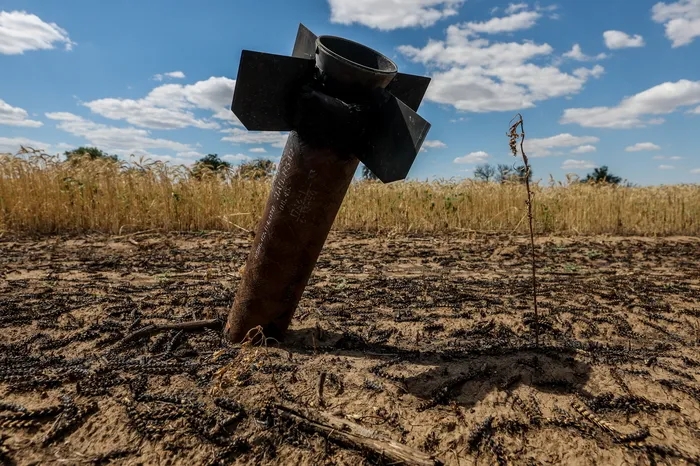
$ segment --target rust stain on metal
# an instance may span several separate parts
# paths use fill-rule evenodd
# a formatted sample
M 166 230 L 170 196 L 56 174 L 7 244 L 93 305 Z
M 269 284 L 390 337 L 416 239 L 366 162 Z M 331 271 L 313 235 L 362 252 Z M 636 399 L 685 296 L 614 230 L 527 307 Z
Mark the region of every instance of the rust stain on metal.
M 359 162 L 356 157 L 340 156 L 330 149 L 316 148 L 304 143 L 296 132 L 292 131 L 285 147 L 266 207 L 256 233 L 241 282 L 237 290 L 226 331 L 230 339 L 237 342 L 244 338 L 249 329 L 261 324 L 265 336 L 280 339 L 287 329 L 312 272 Z
M 251 329 L 260 326 L 266 336 L 281 340 L 287 330 L 356 170 L 361 161 L 385 183 L 405 178 L 431 125 L 416 113 L 430 79 L 401 73 L 389 58 L 363 45 L 334 36 L 316 36 L 300 24 L 292 57 L 247 51 L 242 51 L 237 82 L 231 108 L 248 130 L 290 131 L 263 215 L 257 230 L 225 329 L 226 337 L 235 342 L 241 342 Z

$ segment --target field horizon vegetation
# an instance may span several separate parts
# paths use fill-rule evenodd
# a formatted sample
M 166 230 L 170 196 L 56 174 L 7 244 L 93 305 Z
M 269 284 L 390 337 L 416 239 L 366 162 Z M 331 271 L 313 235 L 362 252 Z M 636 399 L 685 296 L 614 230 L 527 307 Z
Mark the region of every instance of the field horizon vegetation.
M 186 231 L 218 230 L 222 231 L 253 230 L 262 213 L 275 171 L 274 162 L 259 158 L 234 166 L 210 153 L 189 167 L 145 159 L 127 162 L 93 147 L 81 147 L 60 156 L 22 147 L 16 154 L 0 154 L 0 232 L 44 235 L 92 233 L 121 234 L 143 230 Z M 472 179 L 424 181 L 403 181 L 386 185 L 374 180 L 370 171 L 363 169 L 361 179 L 353 181 L 333 227 L 336 231 L 355 231 L 430 234 L 469 232 L 523 234 L 528 232 L 527 211 L 523 181 L 524 166 L 478 165 Z M 563 182 L 530 178 L 533 201 L 534 230 L 537 235 L 690 236 L 700 234 L 700 184 L 636 187 L 601 167 L 581 179 L 571 175 Z

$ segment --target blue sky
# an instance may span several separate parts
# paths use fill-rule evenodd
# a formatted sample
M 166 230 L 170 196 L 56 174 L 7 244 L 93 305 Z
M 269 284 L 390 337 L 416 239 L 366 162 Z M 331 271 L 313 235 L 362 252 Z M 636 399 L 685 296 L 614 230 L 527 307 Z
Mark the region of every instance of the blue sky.
M 567 172 L 583 176 L 595 166 L 607 165 L 615 173 L 640 185 L 700 182 L 700 152 L 694 138 L 700 115 L 700 0 L 656 1 L 639 0 L 511 2 L 476 0 L 254 0 L 191 2 L 171 0 L 101 2 L 82 0 L 0 0 L 0 152 L 14 152 L 24 143 L 56 153 L 81 145 L 94 145 L 129 160 L 129 154 L 187 164 L 208 153 L 217 153 L 233 163 L 260 156 L 277 160 L 286 134 L 247 132 L 229 111 L 241 49 L 290 55 L 300 21 L 317 34 L 337 35 L 364 43 L 395 59 L 400 71 L 433 77 L 419 113 L 433 124 L 427 140 L 408 177 L 412 179 L 470 177 L 476 163 L 514 163 L 505 134 L 512 117 L 519 111 L 525 118 L 526 148 L 536 178 L 562 180 Z

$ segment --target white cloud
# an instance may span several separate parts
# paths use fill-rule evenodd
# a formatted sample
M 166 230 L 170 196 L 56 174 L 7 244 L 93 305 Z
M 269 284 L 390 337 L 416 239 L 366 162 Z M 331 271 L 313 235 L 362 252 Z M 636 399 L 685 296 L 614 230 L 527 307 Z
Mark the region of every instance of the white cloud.
M 219 123 L 206 119 L 197 118 L 193 112 L 195 110 L 202 110 L 213 112 L 213 118 L 224 120 L 236 124 L 240 124 L 231 111 L 230 107 L 236 81 L 223 77 L 211 77 L 206 80 L 187 85 L 175 84 L 165 84 L 155 88 L 143 98 L 134 100 L 130 99 L 104 98 L 84 103 L 91 111 L 107 118 L 117 120 L 124 120 L 133 125 L 156 129 L 176 129 L 190 126 L 205 129 L 215 129 L 220 127 Z
M 457 15 L 459 7 L 463 4 L 465 0 L 395 0 L 391 1 L 377 0 L 328 0 L 331 12 L 331 23 L 348 25 L 359 24 L 372 28 L 386 31 L 400 28 L 419 27 L 428 27 L 445 18 Z
M 695 168 L 697 169 L 691 169 L 690 172 L 692 174 L 700 174 L 700 168 Z
M 614 128 L 627 128 L 642 127 L 652 124 L 659 124 L 665 120 L 659 118 L 655 118 L 644 121 L 643 116 L 648 115 L 657 115 L 673 113 L 678 107 L 697 105 L 700 101 L 700 81 L 690 81 L 685 79 L 674 82 L 666 82 L 653 87 L 632 96 L 626 97 L 615 107 L 570 108 L 565 110 L 560 120 L 561 124 L 575 123 L 585 127 Z
M 595 56 L 589 56 L 583 53 L 581 48 L 579 44 L 575 43 L 570 51 L 563 54 L 563 57 L 572 59 L 578 61 L 589 61 L 600 60 L 605 58 L 608 56 L 604 53 L 600 53 Z
M 24 127 L 30 127 L 35 128 L 40 127 L 44 124 L 39 121 L 28 119 L 28 112 L 21 108 L 12 106 L 0 98 L 0 125 L 4 125 Z
M 606 47 L 610 49 L 619 49 L 626 48 L 641 47 L 645 45 L 644 41 L 642 36 L 637 34 L 633 36 L 629 35 L 624 32 L 615 30 L 608 30 L 603 33 L 603 36 Z
M 586 145 L 582 145 L 572 150 L 571 153 L 575 153 L 578 154 L 594 152 L 596 151 L 596 147 L 592 145 L 588 144 Z
M 447 146 L 445 143 L 439 140 L 425 140 L 422 145 L 420 151 L 422 152 L 426 152 L 430 148 L 446 148 Z
M 257 147 L 255 148 L 251 148 L 249 151 L 249 152 L 254 153 L 265 153 L 267 152 L 265 148 L 261 147 Z
M 96 146 L 109 153 L 125 156 L 132 154 L 147 154 L 146 149 L 168 149 L 179 152 L 185 152 L 194 150 L 189 145 L 170 140 L 158 138 L 153 138 L 147 130 L 130 127 L 122 128 L 109 126 L 93 122 L 76 115 L 65 112 L 46 113 L 47 118 L 57 121 L 57 128 L 76 136 L 84 138 L 90 144 Z
M 432 77 L 432 82 L 426 94 L 426 100 L 452 105 L 459 110 L 475 112 L 506 111 L 535 107 L 535 102 L 577 93 L 582 89 L 589 76 L 598 77 L 603 68 L 598 65 L 595 70 L 579 71 L 578 76 L 565 73 L 552 66 L 540 66 L 529 63 L 513 63 L 500 66 L 455 67 L 447 71 L 434 73 Z
M 519 64 L 534 58 L 551 54 L 554 49 L 548 44 L 536 44 L 532 42 L 515 43 L 517 42 L 501 43 L 497 42 L 492 44 L 486 39 L 471 39 L 471 30 L 459 25 L 451 25 L 446 30 L 446 39 L 442 41 L 429 39 L 425 47 L 421 48 L 405 45 L 399 47 L 400 52 L 417 62 L 443 67 L 458 65 L 466 65 L 482 67 L 487 66 L 491 67 L 502 66 L 515 62 Z
M 453 162 L 460 164 L 479 163 L 484 162 L 491 156 L 489 154 L 483 151 L 476 151 L 460 157 L 455 158 Z
M 157 81 L 161 81 L 165 78 L 179 79 L 183 79 L 186 77 L 185 76 L 184 72 L 180 71 L 172 71 L 174 72 L 169 72 L 161 74 L 157 74 L 153 76 L 153 79 Z
M 488 34 L 495 34 L 527 29 L 533 27 L 541 16 L 540 12 L 534 11 L 521 11 L 517 12 L 508 13 L 509 16 L 493 18 L 484 22 L 469 22 L 462 25 L 463 29 L 473 34 L 477 34 L 481 33 Z
M 131 163 L 141 160 L 153 162 L 156 161 L 166 163 L 172 166 L 184 165 L 185 166 L 190 166 L 196 161 L 191 158 L 185 158 L 177 156 L 150 153 L 150 152 L 143 150 L 137 150 L 123 156 L 127 160 L 131 159 Z
M 76 146 L 74 145 L 62 142 L 55 145 L 52 145 L 52 148 L 58 151 L 63 152 L 72 150 L 76 148 Z
M 663 165 L 663 164 L 658 166 L 658 169 L 663 170 L 670 170 L 675 168 L 674 166 L 668 165 Z
M 504 13 L 508 14 L 512 14 L 524 9 L 527 9 L 528 6 L 527 3 L 512 3 L 507 6 Z
M 553 48 L 548 44 L 538 44 L 530 41 L 516 42 L 493 42 L 475 35 L 477 30 L 481 33 L 513 30 L 519 28 L 530 28 L 536 15 L 524 16 L 522 11 L 505 18 L 495 18 L 484 23 L 468 23 L 448 26 L 445 40 L 430 39 L 422 49 L 409 45 L 399 46 L 399 51 L 413 61 L 437 69 L 432 75 L 432 82 L 426 93 L 426 100 L 454 106 L 458 110 L 474 112 L 507 111 L 531 108 L 538 101 L 574 94 L 580 91 L 587 80 L 601 75 L 605 69 L 599 65 L 591 69 L 580 68 L 571 73 L 565 73 L 555 66 L 530 63 L 553 53 Z M 530 18 L 527 22 L 522 18 Z
M 274 147 L 283 148 L 288 137 L 288 133 L 284 132 L 250 131 L 244 129 L 234 128 L 231 130 L 225 130 L 229 135 L 222 138 L 223 141 L 232 142 L 236 144 L 270 144 Z
M 537 7 L 543 11 L 549 12 L 548 13 L 548 18 L 553 20 L 557 20 L 561 17 L 560 16 L 559 14 L 555 12 L 559 7 L 558 5 L 550 5 L 546 7 Z
M 598 78 L 604 74 L 604 68 L 600 65 L 595 65 L 594 67 L 589 69 L 587 68 L 578 68 L 573 71 L 573 75 L 574 75 L 582 80 L 586 80 L 590 77 Z
M 197 151 L 191 150 L 192 151 L 177 152 L 176 155 L 177 158 L 185 159 L 186 158 L 200 158 L 205 156 L 206 155 Z
M 435 148 L 446 148 L 447 146 L 445 143 L 439 140 L 425 140 L 423 143 L 422 147 Z
M 653 150 L 659 150 L 661 147 L 651 142 L 640 142 L 625 148 L 625 151 L 630 152 L 646 151 Z
M 244 154 L 238 153 L 240 154 L 228 154 L 221 157 L 224 160 L 235 163 L 239 163 L 251 160 L 253 159 L 251 157 Z
M 582 160 L 568 159 L 563 162 L 560 169 L 567 170 L 583 170 L 597 168 L 596 164 L 590 161 Z
M 104 117 L 115 120 L 123 120 L 136 126 L 157 129 L 173 129 L 191 126 L 203 129 L 214 129 L 219 128 L 219 123 L 196 118 L 192 112 L 177 108 L 165 108 L 150 104 L 142 99 L 137 100 L 107 98 L 85 103 L 85 105 L 93 112 Z
M 0 137 L 0 153 L 8 153 L 15 154 L 20 150 L 20 146 L 27 148 L 31 147 L 33 149 L 42 150 L 48 153 L 51 147 L 50 144 L 21 137 Z
M 55 23 L 47 23 L 35 15 L 22 11 L 0 11 L 0 54 L 13 55 L 22 54 L 26 51 L 54 49 L 57 44 L 64 44 L 66 50 L 71 50 L 75 43 L 71 41 L 67 32 Z
M 665 34 L 668 39 L 672 41 L 672 47 L 674 48 L 690 44 L 696 37 L 700 37 L 700 0 L 682 0 L 672 3 L 666 3 L 660 2 L 655 4 L 652 8 L 652 20 L 665 25 Z
M 552 149 L 558 149 L 584 145 L 598 142 L 600 138 L 592 136 L 575 136 L 568 133 L 562 133 L 557 135 L 545 138 L 525 139 L 523 146 L 527 155 L 531 157 L 543 157 L 553 155 Z
M 665 160 L 678 161 L 683 159 L 683 157 L 677 156 L 667 156 L 660 155 L 652 157 L 653 160 Z

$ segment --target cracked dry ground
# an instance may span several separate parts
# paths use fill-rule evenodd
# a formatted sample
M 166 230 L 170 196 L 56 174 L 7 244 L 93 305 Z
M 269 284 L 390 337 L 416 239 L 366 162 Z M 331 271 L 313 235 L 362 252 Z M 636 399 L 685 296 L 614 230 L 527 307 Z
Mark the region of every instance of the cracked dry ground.
M 167 331 L 121 345 L 124 335 L 148 325 L 225 317 L 251 242 L 247 236 L 215 233 L 41 239 L 3 238 L 0 243 L 0 397 L 0 459 L 9 464 L 155 464 L 382 464 L 383 458 L 338 442 L 280 415 L 277 403 L 335 414 L 450 464 L 698 464 L 700 453 L 700 272 L 698 239 L 546 238 L 539 239 L 540 345 L 535 348 L 528 244 L 525 238 L 475 236 L 471 238 L 391 237 L 332 233 L 303 298 L 287 340 L 264 347 L 227 345 L 213 328 L 197 332 Z M 326 373 L 321 400 L 318 389 L 321 372 Z

